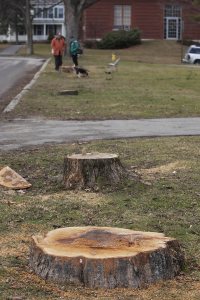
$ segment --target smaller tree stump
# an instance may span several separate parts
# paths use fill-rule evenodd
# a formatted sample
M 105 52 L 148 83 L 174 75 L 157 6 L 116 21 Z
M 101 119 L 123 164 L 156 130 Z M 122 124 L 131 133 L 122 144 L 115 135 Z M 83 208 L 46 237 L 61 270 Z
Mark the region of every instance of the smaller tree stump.
M 76 90 L 62 90 L 57 93 L 60 95 L 78 95 L 78 91 Z
M 117 154 L 103 153 L 87 153 L 85 154 L 75 154 L 67 156 L 64 160 L 64 174 L 63 179 L 65 188 L 70 189 L 95 189 L 105 185 L 109 185 L 114 186 L 121 182 L 124 177 L 127 176 L 127 172 L 121 163 Z
M 133 231 L 127 229 L 107 227 L 69 227 L 51 231 L 45 236 L 34 236 L 32 242 L 30 254 L 30 265 L 36 274 L 40 276 L 44 279 L 63 284 L 73 283 L 78 284 L 82 284 L 91 288 L 107 288 L 126 287 L 139 288 L 152 283 L 162 280 L 171 279 L 179 273 L 183 266 L 184 262 L 184 257 L 177 240 L 165 236 L 161 233 Z

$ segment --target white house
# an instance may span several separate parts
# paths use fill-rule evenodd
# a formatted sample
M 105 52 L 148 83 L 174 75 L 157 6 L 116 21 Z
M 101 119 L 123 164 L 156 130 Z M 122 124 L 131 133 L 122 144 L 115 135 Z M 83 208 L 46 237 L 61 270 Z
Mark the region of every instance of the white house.
M 64 6 L 62 2 L 58 0 L 32 0 L 31 3 L 34 9 L 30 12 L 33 18 L 33 41 L 42 41 L 47 40 L 49 35 L 53 35 L 59 32 L 65 36 L 65 26 L 64 19 L 65 17 Z M 13 33 L 11 29 L 9 29 L 7 35 L 0 35 L 0 40 L 12 41 L 16 41 L 16 36 L 14 31 Z M 27 37 L 26 36 L 25 30 L 20 30 L 18 36 L 18 41 L 26 41 Z

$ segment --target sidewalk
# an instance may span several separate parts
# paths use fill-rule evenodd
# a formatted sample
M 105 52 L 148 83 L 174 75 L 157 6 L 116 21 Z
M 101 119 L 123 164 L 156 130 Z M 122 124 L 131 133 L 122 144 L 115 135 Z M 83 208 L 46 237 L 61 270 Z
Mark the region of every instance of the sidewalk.
M 150 137 L 183 136 L 200 135 L 200 118 L 171 118 L 167 119 L 151 119 L 129 120 L 116 120 L 94 121 L 63 121 L 34 119 L 16 119 L 8 121 L 4 121 L 0 122 L 0 150 L 9 150 L 16 149 L 28 146 L 32 146 L 41 145 L 47 143 L 59 143 L 68 142 L 87 141 L 103 139 L 136 138 L 134 137 Z
M 7 47 L 1 51 L 0 52 L 0 56 L 11 56 L 16 54 L 23 46 L 22 44 L 20 45 L 11 45 Z

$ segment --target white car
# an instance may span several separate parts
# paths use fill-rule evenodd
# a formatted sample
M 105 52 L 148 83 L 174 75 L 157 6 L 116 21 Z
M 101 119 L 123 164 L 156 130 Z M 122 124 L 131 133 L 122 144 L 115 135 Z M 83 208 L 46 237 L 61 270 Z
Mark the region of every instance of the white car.
M 200 64 L 200 46 L 192 45 L 188 48 L 188 49 L 183 60 L 181 60 L 185 63 L 194 64 Z

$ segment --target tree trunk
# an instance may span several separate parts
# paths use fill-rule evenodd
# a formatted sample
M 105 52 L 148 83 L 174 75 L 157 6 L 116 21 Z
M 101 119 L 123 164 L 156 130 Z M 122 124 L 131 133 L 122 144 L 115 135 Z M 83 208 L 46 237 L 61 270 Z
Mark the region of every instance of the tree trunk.
M 33 45 L 32 28 L 32 18 L 30 14 L 30 0 L 26 0 L 26 25 L 27 41 L 27 53 L 28 55 L 32 55 L 33 53 Z
M 18 44 L 19 44 L 19 40 L 18 25 L 18 16 L 16 12 L 15 19 L 15 30 L 16 38 L 15 43 Z
M 82 13 L 76 6 L 71 4 L 71 0 L 64 0 L 65 6 L 65 14 L 66 32 L 66 38 L 68 46 L 69 46 L 69 43 L 70 39 L 72 36 L 77 39 L 79 38 L 79 29 L 80 21 Z
M 65 7 L 65 15 L 66 33 L 67 47 L 69 48 L 70 37 L 72 36 L 77 39 L 79 38 L 79 35 L 80 23 L 83 13 L 84 9 L 88 8 L 88 7 L 101 0 L 75 0 L 77 1 L 71 0 L 63 0 Z
M 144 232 L 134 231 L 126 229 L 106 227 L 69 227 L 51 231 L 45 236 L 34 236 L 32 242 L 30 254 L 30 265 L 36 274 L 40 276 L 44 279 L 63 284 L 73 283 L 80 284 L 92 288 L 107 288 L 126 287 L 139 288 L 161 280 L 171 279 L 179 273 L 183 266 L 184 262 L 184 257 L 177 240 L 165 236 L 161 233 Z
M 89 153 L 85 154 L 75 154 L 67 156 L 64 160 L 64 174 L 63 179 L 65 188 L 70 189 L 98 189 L 102 186 L 109 185 L 114 186 L 120 183 L 127 174 L 126 170 L 122 165 L 119 159 L 118 155 L 114 154 L 102 153 Z

